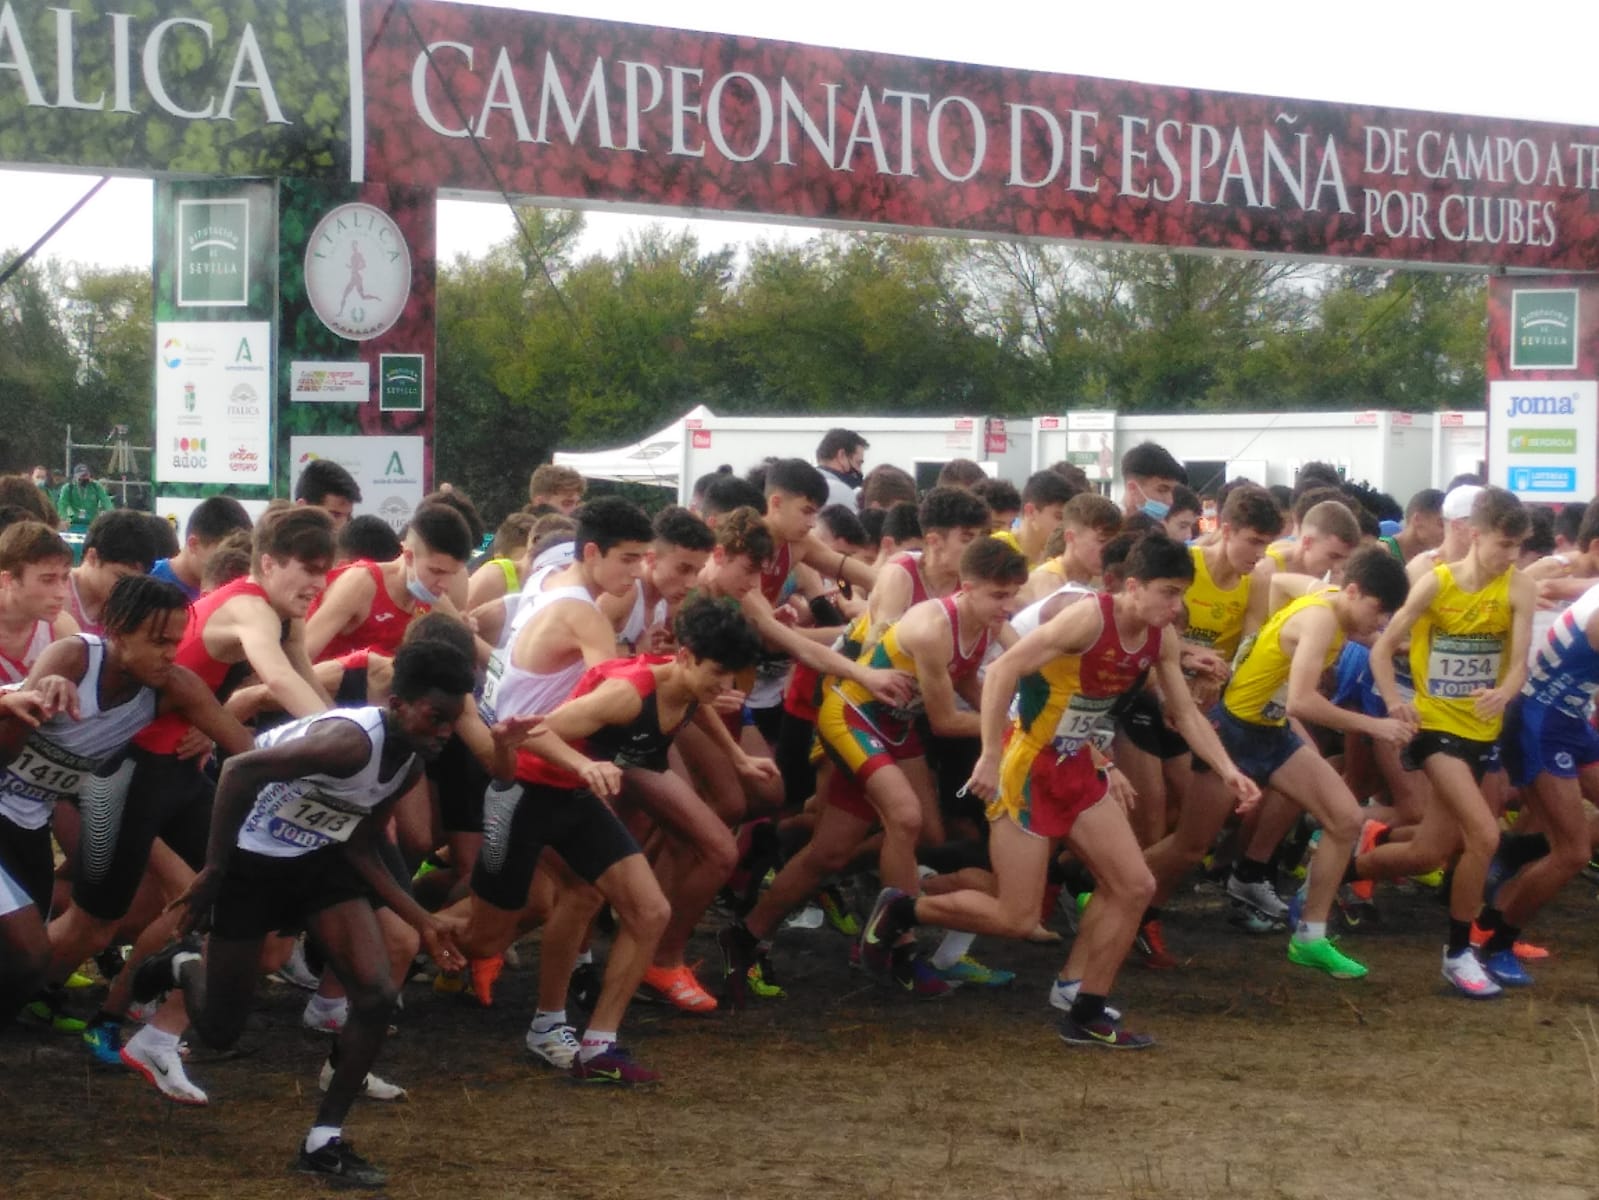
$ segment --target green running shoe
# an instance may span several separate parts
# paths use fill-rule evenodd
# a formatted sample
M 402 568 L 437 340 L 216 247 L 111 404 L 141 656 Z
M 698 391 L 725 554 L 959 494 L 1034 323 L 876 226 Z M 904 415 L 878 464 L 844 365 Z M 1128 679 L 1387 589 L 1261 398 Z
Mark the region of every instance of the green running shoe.
M 61 1007 L 58 995 L 52 994 L 40 995 L 25 1006 L 25 1011 L 40 1022 L 47 1025 L 55 1032 L 61 1034 L 82 1034 L 87 1028 L 87 1022 L 66 1014 Z
M 940 978 L 952 985 L 970 984 L 974 986 L 997 988 L 1010 985 L 1015 979 L 1015 972 L 987 967 L 968 955 L 946 968 L 933 967 L 933 971 Z
M 1289 942 L 1288 957 L 1290 962 L 1320 970 L 1337 979 L 1345 980 L 1363 978 L 1368 972 L 1365 966 L 1343 954 L 1336 946 L 1331 938 L 1323 937 L 1312 941 L 1307 941 L 1294 938 Z
M 749 993 L 756 997 L 766 999 L 786 999 L 786 991 L 778 982 L 765 955 L 761 954 L 756 962 L 749 967 L 746 976 Z
M 828 886 L 821 891 L 818 897 L 818 903 L 829 925 L 838 932 L 852 938 L 858 938 L 861 932 L 861 924 L 856 914 L 850 911 L 842 894 L 837 886 Z

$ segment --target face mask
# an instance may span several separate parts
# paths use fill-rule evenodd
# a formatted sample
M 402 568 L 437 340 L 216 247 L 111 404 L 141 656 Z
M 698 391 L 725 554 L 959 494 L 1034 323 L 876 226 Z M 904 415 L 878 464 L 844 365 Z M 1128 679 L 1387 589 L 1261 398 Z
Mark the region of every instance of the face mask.
M 47 478 L 41 477 L 35 477 L 33 481 L 38 488 L 45 488 L 48 482 Z
M 1152 498 L 1146 497 L 1140 511 L 1158 521 L 1163 521 L 1169 513 L 1171 508 L 1169 503 Z
M 435 605 L 438 601 L 439 597 L 427 589 L 420 580 L 414 577 L 409 577 L 407 581 L 407 588 L 410 595 L 422 604 Z

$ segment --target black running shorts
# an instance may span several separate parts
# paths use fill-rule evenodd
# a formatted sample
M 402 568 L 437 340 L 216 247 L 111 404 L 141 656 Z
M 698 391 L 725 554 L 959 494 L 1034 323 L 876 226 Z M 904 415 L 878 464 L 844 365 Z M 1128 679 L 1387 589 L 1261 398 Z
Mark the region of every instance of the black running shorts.
M 54 882 L 54 860 L 49 823 L 30 831 L 0 815 L 0 866 L 34 903 L 43 918 L 49 915 Z
M 153 841 L 159 837 L 195 871 L 205 863 L 214 785 L 197 763 L 133 746 L 97 769 L 84 783 L 79 804 L 81 829 L 72 900 L 89 915 L 104 921 L 117 921 L 126 915 L 148 866 Z
M 1190 748 L 1183 737 L 1166 724 L 1164 713 L 1156 696 L 1147 691 L 1140 691 L 1129 696 L 1117 721 L 1117 728 L 1133 746 L 1163 760 L 1175 758 L 1189 752 Z
M 617 862 L 640 851 L 638 845 L 609 806 L 586 789 L 569 790 L 541 784 L 519 782 L 506 789 L 492 788 L 484 797 L 484 840 L 472 876 L 472 892 L 481 899 L 503 911 L 519 911 L 525 906 L 540 852 L 546 847 L 556 851 L 576 874 L 591 884 Z
M 1474 779 L 1480 784 L 1486 774 L 1502 769 L 1498 742 L 1479 741 L 1437 731 L 1421 730 L 1401 753 L 1401 764 L 1407 770 L 1421 770 L 1426 759 L 1435 754 L 1441 754 L 1464 761 L 1471 769 Z
M 257 940 L 273 932 L 301 930 L 316 913 L 350 900 L 364 899 L 376 906 L 366 882 L 348 859 L 342 846 L 335 845 L 291 858 L 272 857 L 236 848 L 228 863 L 210 918 L 210 933 L 225 940 Z
M 492 778 L 459 736 L 452 736 L 445 744 L 437 758 L 426 764 L 426 775 L 435 784 L 441 828 L 447 833 L 481 833 L 483 829 L 483 798 Z

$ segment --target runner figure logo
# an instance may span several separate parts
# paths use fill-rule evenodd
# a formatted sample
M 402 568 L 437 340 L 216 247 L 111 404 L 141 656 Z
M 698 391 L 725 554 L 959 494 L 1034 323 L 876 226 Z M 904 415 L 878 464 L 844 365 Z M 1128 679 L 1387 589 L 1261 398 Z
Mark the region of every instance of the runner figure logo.
M 306 294 L 314 312 L 331 331 L 348 340 L 365 341 L 381 336 L 396 323 L 408 300 L 411 280 L 411 255 L 403 234 L 390 215 L 369 204 L 350 203 L 331 210 L 319 221 L 308 242 L 305 259 Z

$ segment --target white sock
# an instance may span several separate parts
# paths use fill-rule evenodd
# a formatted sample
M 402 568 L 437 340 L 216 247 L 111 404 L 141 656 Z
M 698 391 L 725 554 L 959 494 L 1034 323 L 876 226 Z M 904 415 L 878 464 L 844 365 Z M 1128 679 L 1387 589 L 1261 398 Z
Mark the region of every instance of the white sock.
M 1301 920 L 1295 933 L 1295 940 L 1302 941 L 1315 941 L 1326 937 L 1327 922 L 1312 922 Z
M 577 965 L 591 965 L 594 961 L 592 950 L 582 950 L 577 957 Z
M 532 1022 L 531 1029 L 534 1034 L 546 1034 L 568 1023 L 566 1011 L 564 1009 L 550 1011 L 538 1009 Z
M 1075 1001 L 1081 987 L 1081 979 L 1068 980 L 1057 978 L 1052 985 L 1054 991 L 1068 1001 Z
M 328 998 L 313 993 L 306 1006 L 306 1015 L 315 1018 L 329 1018 L 346 1019 L 348 1012 L 348 997 Z
M 191 951 L 175 953 L 171 961 L 171 967 L 174 986 L 182 989 L 182 968 L 190 961 L 201 961 L 201 954 Z
M 945 934 L 931 957 L 932 966 L 941 970 L 950 968 L 968 953 L 977 935 L 962 931 L 948 930 Z
M 158 1029 L 147 1024 L 129 1039 L 129 1045 L 138 1042 L 142 1048 L 153 1050 L 177 1051 L 180 1041 L 179 1035 Z
M 305 1140 L 304 1148 L 307 1153 L 314 1153 L 341 1137 L 342 1127 L 317 1125 L 312 1127 Z
M 607 1051 L 616 1043 L 616 1031 L 595 1031 L 591 1029 L 583 1034 L 579 1055 L 580 1061 L 587 1062 Z

